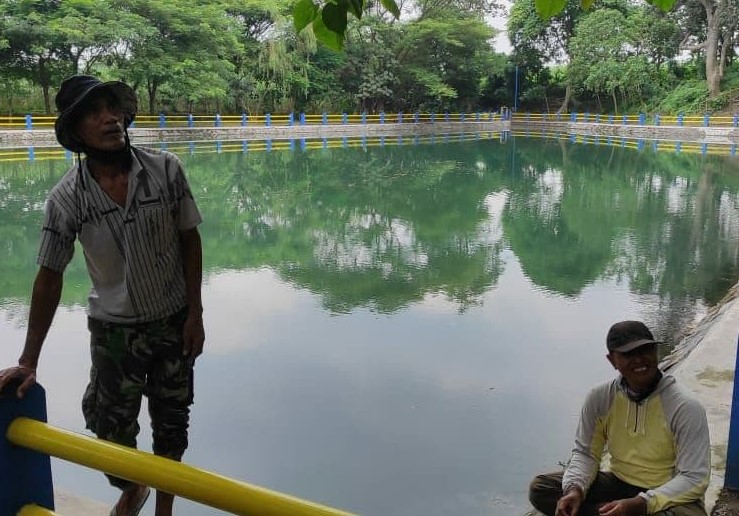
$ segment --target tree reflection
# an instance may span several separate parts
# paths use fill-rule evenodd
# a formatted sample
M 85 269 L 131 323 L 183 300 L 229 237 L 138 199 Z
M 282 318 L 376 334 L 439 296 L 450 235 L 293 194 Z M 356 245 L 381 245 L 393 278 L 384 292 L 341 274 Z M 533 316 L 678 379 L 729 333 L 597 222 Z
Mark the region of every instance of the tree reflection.
M 726 158 L 623 149 L 616 146 L 574 144 L 564 139 L 518 139 L 504 143 L 493 141 L 313 150 L 181 155 L 204 217 L 202 230 L 206 276 L 225 269 L 271 268 L 288 282 L 318 294 L 327 310 L 342 314 L 363 307 L 382 313 L 396 312 L 431 295 L 443 295 L 463 311 L 482 302 L 485 294 L 495 288 L 506 264 L 501 251 L 511 248 L 531 282 L 556 294 L 575 297 L 596 280 L 625 281 L 634 293 L 656 296 L 675 318 L 654 314 L 662 326 L 676 326 L 696 310 L 696 301 L 712 305 L 734 284 L 737 273 L 737 164 Z M 70 163 L 0 163 L 0 302 L 28 301 L 33 276 L 43 198 Z M 84 304 L 89 284 L 81 258 L 77 256 L 66 277 L 63 304 Z

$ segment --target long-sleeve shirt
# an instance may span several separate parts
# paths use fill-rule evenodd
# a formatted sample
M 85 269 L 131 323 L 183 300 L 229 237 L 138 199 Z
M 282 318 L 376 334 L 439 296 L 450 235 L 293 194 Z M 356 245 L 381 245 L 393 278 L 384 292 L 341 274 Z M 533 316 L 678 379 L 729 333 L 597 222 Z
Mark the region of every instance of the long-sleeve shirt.
M 563 489 L 578 485 L 586 494 L 599 469 L 606 445 L 611 458 L 611 472 L 625 482 L 643 488 L 649 514 L 661 511 L 672 506 L 686 504 L 703 498 L 709 482 L 710 470 L 710 442 L 706 413 L 701 404 L 680 387 L 672 376 L 664 374 L 653 393 L 639 403 L 632 401 L 624 391 L 619 377 L 590 391 L 583 406 L 571 459 L 563 477 Z

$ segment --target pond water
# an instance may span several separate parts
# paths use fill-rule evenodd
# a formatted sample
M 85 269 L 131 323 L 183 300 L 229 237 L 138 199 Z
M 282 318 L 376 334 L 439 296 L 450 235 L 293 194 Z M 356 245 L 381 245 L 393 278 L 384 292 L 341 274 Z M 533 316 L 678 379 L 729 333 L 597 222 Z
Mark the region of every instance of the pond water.
M 170 145 L 183 160 L 203 215 L 206 351 L 198 363 L 188 463 L 252 483 L 361 514 L 381 516 L 520 515 L 527 511 L 526 488 L 535 473 L 557 469 L 567 460 L 581 402 L 589 387 L 614 375 L 605 358 L 605 333 L 612 322 L 627 318 L 642 319 L 670 345 L 736 282 L 739 265 L 739 162 L 736 158 L 577 143 L 564 139 L 484 138 L 439 143 L 282 150 L 251 145 Z M 71 163 L 62 160 L 0 162 L 0 363 L 13 364 L 22 347 L 44 196 Z M 79 252 L 66 275 L 63 299 L 40 361 L 39 380 L 47 388 L 50 423 L 84 433 L 79 405 L 89 364 L 84 307 L 89 284 Z M 112 504 L 117 494 L 100 473 L 54 460 L 55 487 Z M 214 510 L 178 499 L 178 515 L 216 514 Z M 143 414 L 140 448 L 151 450 L 147 416 Z M 154 514 L 151 501 L 143 514 Z

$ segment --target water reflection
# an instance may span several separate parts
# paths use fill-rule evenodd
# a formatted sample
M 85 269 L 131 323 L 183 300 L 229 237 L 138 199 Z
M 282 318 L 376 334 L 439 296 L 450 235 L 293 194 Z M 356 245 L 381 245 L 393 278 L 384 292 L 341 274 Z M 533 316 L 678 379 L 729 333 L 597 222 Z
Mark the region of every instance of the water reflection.
M 572 144 L 567 138 L 535 139 L 453 141 L 443 145 L 338 146 L 261 152 L 235 152 L 181 153 L 205 220 L 202 229 L 207 284 L 204 293 L 208 337 L 206 353 L 199 363 L 189 463 L 367 515 L 506 515 L 523 513 L 529 476 L 566 460 L 580 402 L 587 388 L 611 375 L 603 350 L 604 332 L 613 320 L 639 316 L 670 342 L 735 282 L 737 270 L 739 164 L 729 156 L 642 152 L 627 147 Z M 16 359 L 22 341 L 44 195 L 69 165 L 63 161 L 0 164 L 0 326 L 0 359 L 6 363 Z M 42 358 L 40 375 L 49 392 L 50 419 L 61 426 L 81 431 L 79 404 L 88 370 L 83 308 L 89 283 L 78 255 L 66 276 L 63 303 Z M 105 501 L 114 498 L 101 476 L 55 462 L 58 485 Z M 184 515 L 205 514 L 205 509 L 179 501 Z M 140 441 L 145 450 L 149 440 L 146 430 Z

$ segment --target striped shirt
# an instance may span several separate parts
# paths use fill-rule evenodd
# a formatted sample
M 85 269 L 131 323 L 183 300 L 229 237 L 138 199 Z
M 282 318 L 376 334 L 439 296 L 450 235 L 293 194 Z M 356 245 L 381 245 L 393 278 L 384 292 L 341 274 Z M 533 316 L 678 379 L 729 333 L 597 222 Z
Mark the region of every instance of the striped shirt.
M 133 148 L 133 158 L 128 180 L 128 191 L 125 207 L 118 205 L 107 195 L 93 178 L 85 161 L 71 168 L 55 186 L 48 196 L 37 264 L 62 273 L 74 255 L 74 240 L 79 238 L 92 282 L 92 288 L 89 296 L 88 313 L 93 318 L 118 323 L 135 323 L 151 321 L 172 315 L 186 305 L 186 292 L 183 257 L 179 232 L 195 228 L 202 220 L 184 173 L 180 160 L 172 153 L 142 148 Z

